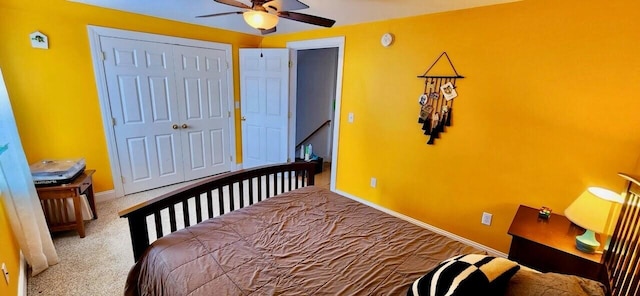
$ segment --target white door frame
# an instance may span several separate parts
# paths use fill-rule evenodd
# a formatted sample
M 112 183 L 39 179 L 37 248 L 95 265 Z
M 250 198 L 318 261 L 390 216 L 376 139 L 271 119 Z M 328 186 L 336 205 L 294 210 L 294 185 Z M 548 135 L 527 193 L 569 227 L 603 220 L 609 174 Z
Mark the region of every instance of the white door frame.
M 338 54 L 336 82 L 335 107 L 335 114 L 332 124 L 333 128 L 331 173 L 330 186 L 331 191 L 336 191 L 336 183 L 338 152 L 338 144 L 340 121 L 343 69 L 344 61 L 344 50 L 345 36 L 338 37 L 299 41 L 291 42 L 287 42 L 287 46 L 291 51 L 291 58 L 292 64 L 290 78 L 290 100 L 289 109 L 292 115 L 289 124 L 289 154 L 291 159 L 295 159 L 295 130 L 296 114 L 297 88 L 297 50 L 329 48 L 338 48 Z
M 235 122 L 233 73 L 232 52 L 232 46 L 228 44 L 197 40 L 124 30 L 101 27 L 89 25 L 88 28 L 89 39 L 94 71 L 100 104 L 104 131 L 107 142 L 107 147 L 116 197 L 124 196 L 124 188 L 120 174 L 121 170 L 116 147 L 115 134 L 112 122 L 112 117 L 107 88 L 107 84 L 103 62 L 103 54 L 101 49 L 100 40 L 101 36 L 152 42 L 182 45 L 186 46 L 222 50 L 226 52 L 228 89 L 229 127 L 230 146 L 229 149 L 231 157 L 231 170 L 237 170 L 236 159 L 236 150 L 235 137 L 236 131 Z

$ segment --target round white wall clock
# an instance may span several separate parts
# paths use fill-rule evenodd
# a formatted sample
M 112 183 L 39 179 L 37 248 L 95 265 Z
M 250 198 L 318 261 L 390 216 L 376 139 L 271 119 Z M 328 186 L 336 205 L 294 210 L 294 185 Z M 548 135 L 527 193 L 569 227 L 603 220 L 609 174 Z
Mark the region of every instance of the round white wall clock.
M 382 35 L 381 42 L 382 46 L 387 47 L 388 47 L 392 44 L 394 39 L 393 35 L 389 33 L 386 33 Z

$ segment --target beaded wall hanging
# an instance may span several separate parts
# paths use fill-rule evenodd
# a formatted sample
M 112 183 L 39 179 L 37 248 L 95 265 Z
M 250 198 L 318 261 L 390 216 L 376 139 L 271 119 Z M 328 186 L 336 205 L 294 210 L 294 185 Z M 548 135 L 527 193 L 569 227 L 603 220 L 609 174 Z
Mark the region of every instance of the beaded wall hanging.
M 425 79 L 424 91 L 419 97 L 418 102 L 421 106 L 418 121 L 422 126 L 423 133 L 429 137 L 427 145 L 433 145 L 435 140 L 440 137 L 440 133 L 444 132 L 446 127 L 452 126 L 453 102 L 457 96 L 456 85 L 456 80 L 464 78 L 464 76 L 459 75 L 455 69 L 447 53 L 443 52 L 425 72 L 424 74 L 416 77 Z M 449 64 L 455 75 L 445 76 L 447 75 L 427 75 L 440 60 L 444 56 L 448 60 Z

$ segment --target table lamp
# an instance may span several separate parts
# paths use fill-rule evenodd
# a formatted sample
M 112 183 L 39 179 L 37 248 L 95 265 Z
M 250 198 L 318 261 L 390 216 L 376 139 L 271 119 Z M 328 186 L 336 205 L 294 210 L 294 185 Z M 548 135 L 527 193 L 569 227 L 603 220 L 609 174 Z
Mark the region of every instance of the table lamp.
M 586 229 L 585 233 L 576 237 L 576 248 L 583 252 L 590 253 L 598 252 L 604 249 L 608 237 L 613 233 L 617 219 L 621 209 L 621 204 L 625 201 L 621 195 L 607 189 L 596 187 L 589 187 L 575 200 L 569 206 L 565 211 L 565 215 L 570 221 L 579 226 Z M 596 233 L 600 236 L 600 242 L 596 238 Z

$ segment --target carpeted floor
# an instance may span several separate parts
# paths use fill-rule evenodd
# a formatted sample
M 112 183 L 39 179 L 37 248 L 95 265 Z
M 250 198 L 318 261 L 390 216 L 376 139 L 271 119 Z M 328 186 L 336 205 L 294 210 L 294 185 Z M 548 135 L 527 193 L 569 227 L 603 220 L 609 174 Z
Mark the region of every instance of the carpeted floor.
M 138 203 L 152 198 L 184 185 L 178 184 L 131 195 L 97 204 L 98 219 L 86 222 L 86 238 L 81 238 L 73 231 L 58 233 L 54 234 L 53 238 L 60 262 L 35 277 L 28 277 L 28 295 L 50 295 L 54 296 L 71 295 L 93 296 L 106 295 L 122 295 L 128 271 L 134 263 L 130 237 L 128 230 L 127 220 L 118 217 L 117 212 Z M 326 167 L 323 173 L 316 175 L 316 186 L 329 187 L 330 172 Z
M 100 203 L 97 204 L 98 219 L 86 222 L 86 238 L 81 238 L 73 231 L 53 234 L 54 243 L 61 262 L 51 267 L 37 276 L 28 278 L 28 295 L 122 295 L 125 281 L 128 271 L 134 263 L 130 237 L 128 230 L 127 220 L 118 217 L 117 213 L 121 210 L 174 189 L 181 185 L 173 185 Z

